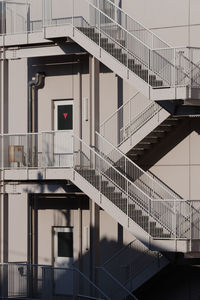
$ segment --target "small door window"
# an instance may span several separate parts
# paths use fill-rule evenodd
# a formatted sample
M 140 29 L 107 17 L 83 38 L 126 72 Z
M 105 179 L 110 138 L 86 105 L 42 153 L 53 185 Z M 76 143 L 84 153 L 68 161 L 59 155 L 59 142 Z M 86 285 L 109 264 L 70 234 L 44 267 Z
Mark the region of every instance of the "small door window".
M 72 130 L 73 128 L 73 105 L 59 105 L 57 111 L 57 122 L 58 120 L 57 129 L 60 130 Z
M 58 257 L 73 257 L 73 233 L 71 232 L 58 232 Z

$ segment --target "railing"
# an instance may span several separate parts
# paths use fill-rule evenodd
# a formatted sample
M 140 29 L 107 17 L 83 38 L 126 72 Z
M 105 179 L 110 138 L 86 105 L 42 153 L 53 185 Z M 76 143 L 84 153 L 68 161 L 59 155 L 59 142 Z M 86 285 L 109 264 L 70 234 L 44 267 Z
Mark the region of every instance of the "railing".
M 111 299 L 115 300 L 119 300 L 123 299 L 125 300 L 132 299 L 137 300 L 137 299 L 133 293 L 128 289 L 118 280 L 109 272 L 103 267 L 96 267 L 96 270 L 98 278 L 98 282 L 99 286 Z
M 72 134 L 67 131 L 53 131 L 51 132 L 35 133 L 19 134 L 17 135 L 7 134 L 3 136 L 2 142 L 4 161 L 4 168 L 42 168 L 46 166 L 59 167 L 72 167 L 73 155 L 73 138 Z M 66 144 L 66 140 L 68 141 Z
M 183 86 L 192 84 L 191 76 L 188 76 L 188 63 L 191 70 L 193 64 L 190 58 L 191 57 L 190 52 L 190 48 L 182 47 L 173 48 L 168 46 L 165 48 L 155 48 L 153 49 L 148 46 L 120 24 L 106 14 L 93 4 L 89 4 L 90 20 L 88 20 L 83 16 L 90 28 L 95 28 L 97 36 L 99 33 L 99 38 L 97 37 L 96 43 L 125 65 L 129 70 L 134 72 L 150 85 L 154 85 L 149 76 L 155 74 L 162 81 L 155 83 L 155 86 Z M 102 37 L 108 39 L 108 44 L 112 44 L 116 46 L 110 50 L 110 45 L 101 44 Z M 188 60 L 183 60 L 183 51 L 189 51 L 187 54 Z M 116 49 L 122 51 L 116 54 Z M 90 36 L 90 32 L 86 35 Z M 134 60 L 134 67 L 132 63 Z M 88 28 L 87 24 L 86 28 Z
M 81 299 L 112 300 L 104 292 L 81 272 L 75 268 L 57 268 L 49 266 L 39 265 L 32 265 L 16 263 L 9 263 L 5 264 L 0 265 L 1 282 L 0 299 L 17 298 L 34 298 L 48 300 L 52 300 L 56 297 L 75 297 L 72 299 Z
M 102 49 L 106 51 L 125 66 L 128 71 L 136 73 L 141 78 L 148 84 L 154 87 L 159 87 L 163 86 L 167 87 L 186 86 L 200 87 L 199 80 L 196 80 L 196 75 L 192 78 L 192 71 L 196 62 L 200 59 L 191 55 L 191 48 L 184 47 L 184 49 L 171 47 L 156 36 L 156 35 L 115 6 L 111 1 L 107 0 L 92 1 L 88 0 L 69 0 L 67 3 L 63 2 L 58 7 L 55 1 L 44 0 L 40 12 L 43 11 L 41 17 L 33 18 L 34 13 L 34 4 L 5 2 L 2 6 L 2 13 L 6 9 L 5 22 L 6 26 L 2 31 L 3 34 L 16 34 L 42 31 L 43 27 L 57 26 L 69 24 L 73 26 L 74 29 L 79 30 L 86 35 Z M 195 72 L 199 73 L 199 69 L 195 69 Z M 84 29 L 90 29 L 86 33 Z M 195 49 L 199 54 L 199 48 Z M 15 18 L 11 17 L 15 14 Z
M 120 8 L 116 4 L 109 0 L 91 0 L 91 2 L 109 17 L 119 24 L 121 26 L 130 33 L 132 34 L 143 43 L 151 49 L 160 49 L 162 52 L 161 48 L 173 49 L 173 47 L 161 39 L 153 32 L 147 28 L 142 24 L 136 20 L 131 17 Z M 181 65 L 186 67 L 185 68 L 183 73 L 183 67 L 180 67 L 180 62 L 177 66 L 176 70 L 177 72 L 176 79 L 179 83 L 179 84 L 188 78 L 192 75 L 193 80 L 189 84 L 194 87 L 199 85 L 200 81 L 199 76 L 200 78 L 199 55 L 195 58 L 194 51 L 198 50 L 198 48 L 190 47 L 183 50 L 178 48 L 177 50 L 179 58 L 177 59 L 182 61 Z M 170 67 L 166 65 L 161 72 L 165 72 Z M 189 49 L 188 56 L 184 55 L 185 50 Z M 172 56 L 169 61 L 173 63 L 176 59 L 172 60 Z M 169 59 L 169 51 L 166 58 Z M 195 76 L 194 76 L 196 72 L 198 74 Z M 195 61 L 196 63 L 192 62 Z
M 195 233 L 195 239 L 198 235 L 199 213 L 199 208 L 193 207 L 186 201 L 175 198 L 175 195 L 168 190 L 150 175 L 146 173 L 103 138 L 97 134 L 98 140 L 98 147 L 96 150 L 84 143 L 81 139 L 66 132 L 49 132 L 37 134 L 9 135 L 4 135 L 1 139 L 1 147 L 3 147 L 3 168 L 7 169 L 42 168 L 73 168 L 77 172 L 98 190 L 100 194 L 106 197 L 123 213 L 126 218 L 131 219 L 145 230 L 150 235 L 156 238 L 190 238 L 192 229 Z
M 105 154 L 90 147 L 77 137 L 76 136 L 74 141 L 76 149 L 74 159 L 74 167 L 77 172 L 98 190 L 101 194 L 105 196 L 129 218 L 133 220 L 143 228 L 147 233 L 156 238 L 181 238 L 186 239 L 190 237 L 190 229 L 191 229 L 188 216 L 190 207 L 186 201 L 177 199 L 169 200 L 166 195 L 170 192 L 161 189 L 157 191 L 164 197 L 158 197 L 155 192 L 154 188 L 149 186 L 147 181 L 140 180 L 141 173 L 136 172 L 134 175 L 135 179 L 133 182 L 128 179 L 128 176 L 124 175 L 116 165 L 107 158 Z M 144 177 L 153 182 L 152 178 L 147 178 L 143 171 Z M 144 218 L 140 215 L 139 211 L 144 213 Z M 153 225 L 152 220 L 156 221 L 157 223 Z M 152 191 L 152 197 L 149 196 Z M 163 228 L 160 230 L 159 226 Z
M 135 133 L 145 124 L 151 119 L 156 116 L 158 116 L 158 122 L 159 120 L 159 113 L 162 108 L 155 102 L 151 102 L 147 100 L 141 99 L 142 97 L 141 93 L 136 93 L 134 96 L 119 108 L 100 125 L 100 132 L 103 137 L 107 140 L 111 142 L 114 146 L 118 146 L 122 143 L 133 134 Z M 115 128 L 116 134 L 113 134 L 113 128 Z
M 175 199 L 174 194 L 170 191 L 163 185 L 162 185 L 156 180 L 148 173 L 144 171 L 136 164 L 125 155 L 118 148 L 114 147 L 111 143 L 98 133 L 96 131 L 96 143 L 97 151 L 111 164 L 118 170 L 128 178 L 137 186 L 144 191 L 147 195 L 153 199 Z
M 96 132 L 96 139 L 97 151 L 112 165 L 123 174 L 150 198 L 159 202 L 153 202 L 150 204 L 150 208 L 153 203 L 154 209 L 158 209 L 158 214 L 161 223 L 169 229 L 169 224 L 173 225 L 172 224 L 169 218 L 169 214 L 175 215 L 175 225 L 176 231 L 172 230 L 175 235 L 184 236 L 190 237 L 191 232 L 190 231 L 191 228 L 189 223 L 192 217 L 193 223 L 192 227 L 196 237 L 199 228 L 198 221 L 193 220 L 199 220 L 198 214 L 200 210 L 191 205 L 192 201 L 184 201 L 176 194 L 172 191 L 164 184 L 156 178 L 149 172 L 145 172 L 125 155 L 117 148 L 115 147 L 103 137 Z M 130 190 L 134 190 L 130 186 Z M 137 191 L 134 191 L 135 196 Z M 163 211 L 163 216 L 161 211 Z M 179 219 L 177 223 L 177 218 Z M 197 227 L 195 224 L 196 221 Z M 147 209 L 147 202 L 146 207 Z
M 81 139 L 66 132 L 49 132 L 37 134 L 9 135 L 4 135 L 1 139 L 1 146 L 4 150 L 3 155 L 4 162 L 2 167 L 6 169 L 49 168 L 73 168 L 77 172 L 91 184 L 116 207 L 123 213 L 126 218 L 131 219 L 144 229 L 147 233 L 155 238 L 190 238 L 192 234 L 195 239 L 199 234 L 199 209 L 198 205 L 193 207 L 190 202 L 179 199 L 151 176 L 146 173 L 102 137 L 97 134 L 98 140 L 98 147 L 96 150 L 84 143 Z
M 109 0 L 91 0 L 91 2 L 107 15 L 114 20 L 129 32 L 136 36 L 136 37 L 149 47 L 153 49 L 154 48 L 162 48 L 171 47 L 169 44 L 162 40 L 154 33 L 139 22 L 126 13 L 118 6 L 113 2 Z
M 151 251 L 138 240 L 136 239 L 130 243 L 114 254 L 109 260 L 105 262 L 102 266 L 104 268 L 110 273 L 119 281 L 130 290 L 133 290 L 132 282 L 137 276 L 141 276 L 143 272 L 155 265 L 158 270 L 161 266 L 161 260 L 163 256 L 162 254 L 156 251 Z

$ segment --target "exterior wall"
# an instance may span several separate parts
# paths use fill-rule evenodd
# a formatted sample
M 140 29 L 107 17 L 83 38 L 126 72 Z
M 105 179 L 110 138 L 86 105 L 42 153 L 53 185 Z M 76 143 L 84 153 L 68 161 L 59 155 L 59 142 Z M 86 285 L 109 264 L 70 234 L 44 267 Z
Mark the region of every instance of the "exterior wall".
M 198 38 L 200 30 L 200 26 L 198 12 L 200 8 L 200 3 L 196 0 L 180 0 L 172 1 L 174 0 L 164 1 L 155 0 L 149 1 L 141 0 L 134 0 L 130 2 L 129 0 L 122 0 L 122 8 L 129 14 L 148 28 L 152 29 L 158 36 L 169 43 L 173 46 L 185 46 L 183 45 L 199 46 L 199 42 L 200 43 Z
M 170 151 L 155 164 L 151 169 L 153 173 L 170 187 L 177 193 L 186 200 L 199 200 L 200 198 L 199 182 L 200 162 L 199 152 L 200 146 L 200 139 L 198 131 L 198 126 L 194 126 L 191 133 L 187 136 Z M 193 127 L 193 119 L 191 119 L 189 126 Z
M 27 260 L 27 204 L 27 196 L 26 194 L 14 195 L 10 194 L 9 196 L 8 203 L 9 210 L 8 211 L 8 247 L 9 251 L 8 260 L 10 262 L 26 262 Z
M 79 224 L 79 216 L 80 210 L 70 210 L 69 215 L 66 210 L 48 209 L 43 209 L 38 211 L 38 262 L 40 264 L 52 264 L 53 247 L 52 240 L 52 226 L 69 226 L 73 227 L 74 237 L 74 262 L 76 266 L 80 264 L 79 259 L 81 254 L 81 266 L 84 272 L 89 275 L 90 239 L 90 234 L 88 230 L 88 237 L 87 235 L 86 228 L 90 229 L 90 214 L 89 210 L 81 210 L 82 217 L 81 218 L 83 223 Z M 108 259 L 117 251 L 122 247 L 127 244 L 134 240 L 134 237 L 125 230 L 124 229 L 122 233 L 122 237 L 119 236 L 118 227 L 118 223 L 111 218 L 105 211 L 101 210 L 100 213 L 100 261 L 100 265 L 104 263 Z M 88 245 L 86 245 L 86 239 L 88 239 Z M 80 234 L 83 235 L 80 240 Z M 81 239 L 82 240 L 81 245 L 80 243 Z
M 8 88 L 9 90 L 8 95 L 9 99 L 8 104 L 8 129 L 10 133 L 23 133 L 27 132 L 27 59 L 22 59 L 20 60 L 9 60 L 9 81 Z

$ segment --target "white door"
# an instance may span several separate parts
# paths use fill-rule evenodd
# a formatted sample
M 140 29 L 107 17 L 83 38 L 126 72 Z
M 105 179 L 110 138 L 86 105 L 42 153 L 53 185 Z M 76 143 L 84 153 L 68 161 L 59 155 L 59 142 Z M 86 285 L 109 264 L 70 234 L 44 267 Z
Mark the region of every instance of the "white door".
M 56 268 L 54 271 L 54 280 L 55 294 L 58 295 L 72 295 L 73 293 L 73 271 L 69 269 L 70 270 L 62 269 L 65 268 L 71 268 L 73 265 L 73 228 L 69 227 L 54 227 L 53 230 L 53 236 L 54 242 L 53 240 L 54 248 L 54 267 Z
M 54 101 L 54 129 L 55 133 L 54 140 L 54 164 L 55 166 L 64 167 L 72 167 L 73 163 L 73 101 L 71 100 L 62 100 L 58 101 Z

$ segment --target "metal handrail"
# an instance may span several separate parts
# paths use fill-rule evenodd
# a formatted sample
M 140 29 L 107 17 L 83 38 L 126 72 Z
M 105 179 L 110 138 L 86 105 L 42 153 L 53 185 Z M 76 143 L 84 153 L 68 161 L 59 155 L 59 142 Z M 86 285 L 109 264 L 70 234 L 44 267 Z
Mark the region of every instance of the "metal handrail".
M 151 47 L 150 47 L 147 45 L 145 43 L 135 36 L 121 25 L 113 19 L 106 14 L 101 10 L 90 2 L 90 0 L 86 0 L 89 4 L 91 6 L 94 8 L 108 19 L 112 21 L 112 23 L 113 23 L 123 30 L 124 31 L 131 36 L 136 40 L 142 44 L 144 44 L 142 45 L 150 50 L 152 50 Z
M 170 47 L 171 48 L 172 46 L 166 42 L 164 41 L 159 37 L 152 31 L 148 28 L 144 26 L 145 25 L 141 23 L 137 20 L 132 17 L 121 8 L 115 4 L 116 3 L 109 1 L 111 0 L 105 0 L 119 10 L 131 19 L 142 27 L 143 27 L 143 29 L 147 31 L 152 35 L 154 36 L 159 40 Z
M 137 120 L 145 113 L 150 109 L 155 106 L 159 107 L 157 109 L 152 116 L 150 116 L 147 120 L 146 119 L 144 123 L 145 123 L 151 118 L 155 116 L 155 114 L 159 113 L 159 112 L 162 108 L 155 102 L 153 102 L 149 104 L 144 108 L 144 110 L 138 113 L 125 128 L 125 130 L 129 128 L 134 122 L 136 120 Z M 121 141 L 120 140 L 119 146 L 123 143 L 125 139 Z M 128 139 L 133 132 L 131 132 L 128 137 L 125 138 Z M 122 127 L 121 129 L 122 131 L 124 127 Z M 143 124 L 140 125 L 140 126 L 141 127 Z M 136 130 L 138 130 L 137 128 Z
M 87 281 L 99 292 L 106 298 L 104 299 L 111 300 L 111 298 L 104 293 L 96 284 L 92 281 L 83 273 L 77 268 L 73 266 L 74 267 L 64 268 L 55 267 L 48 265 L 35 264 L 21 263 L 16 263 L 10 262 L 12 263 L 7 262 L 9 263 L 0 263 L 0 266 L 7 266 L 11 265 L 18 266 L 37 267 L 41 267 L 41 269 L 59 270 L 65 270 L 76 271 L 78 273 Z M 90 298 L 93 299 L 100 299 L 98 298 Z
M 91 6 L 95 7 L 94 8 L 105 16 L 115 24 L 125 31 L 128 34 L 138 41 L 146 47 L 152 52 L 154 52 L 158 55 L 170 65 L 175 68 L 177 69 L 176 65 L 175 65 L 169 61 L 161 55 L 156 52 L 156 50 L 174 50 L 174 51 L 179 48 L 185 48 L 185 46 L 183 47 L 178 46 L 174 47 L 173 47 L 162 40 L 158 37 L 150 30 L 149 30 L 143 25 L 136 21 L 113 3 L 109 0 L 105 0 L 107 1 L 111 4 L 113 5 L 122 12 L 135 22 L 137 23 L 150 33 L 157 38 L 167 46 L 169 47 L 155 48 L 151 47 L 143 42 L 142 40 L 138 38 L 129 31 L 123 26 L 115 20 L 108 15 L 106 14 L 100 9 L 90 2 L 90 0 L 87 0 Z M 154 70 L 151 70 L 151 69 L 149 65 L 148 67 L 147 65 L 149 72 L 150 70 L 159 76 L 164 80 L 166 80 L 164 78 Z M 186 59 L 193 65 L 194 63 L 183 55 L 184 58 Z M 190 75 L 189 77 L 185 72 L 182 71 L 183 74 L 190 79 Z M 130 52 L 131 51 L 125 48 L 126 50 Z
M 133 96 L 122 105 L 115 111 L 109 116 L 100 124 L 100 128 L 116 114 L 117 114 L 117 112 L 125 106 L 139 94 L 141 92 L 136 92 Z
M 97 271 L 98 269 L 103 271 L 116 283 L 127 293 L 128 293 L 128 295 L 132 297 L 136 300 L 138 300 L 138 298 L 136 298 L 136 296 L 129 291 L 125 286 L 121 284 L 121 282 L 117 280 L 114 276 L 103 267 L 96 267 Z
M 121 249 L 118 251 L 116 253 L 103 263 L 102 267 L 104 267 L 106 265 L 113 259 L 119 255 L 123 252 L 126 250 L 124 249 L 127 249 L 130 245 L 136 241 L 138 240 L 136 239 L 133 240 L 133 241 L 129 243 Z
M 102 139 L 107 143 L 116 151 L 123 157 L 130 162 L 133 166 L 139 170 L 154 182 L 159 185 L 160 185 L 161 188 L 165 189 L 165 192 L 166 190 L 169 194 L 172 192 L 170 192 L 164 187 L 157 182 L 151 175 L 146 172 L 140 167 L 135 163 L 128 157 L 118 148 L 116 147 L 101 135 L 100 133 L 96 132 L 96 135 L 100 137 Z M 173 198 L 171 199 L 175 199 L 174 195 L 172 193 Z M 125 178 L 128 180 L 126 177 Z M 132 183 L 131 180 L 130 182 Z
M 152 203 L 156 202 L 164 204 L 166 209 L 176 216 L 176 213 L 174 213 L 172 207 L 168 206 L 170 204 L 165 202 L 169 200 L 167 199 L 158 199 L 156 200 L 151 198 L 148 194 L 143 191 L 136 185 L 126 177 L 116 168 L 110 163 L 106 160 L 97 152 L 91 147 L 86 144 L 83 140 L 76 136 L 74 136 L 78 141 L 84 145 L 93 153 L 102 160 L 112 169 L 124 179 L 130 186 L 128 187 L 132 186 L 143 195 L 145 196 L 148 201 L 151 201 L 148 203 Z M 169 224 L 166 224 L 153 213 L 149 210 L 149 206 L 148 208 L 145 207 L 145 203 L 138 203 L 137 199 L 139 195 L 135 194 L 133 195 L 124 189 L 123 189 L 114 181 L 109 177 L 105 176 L 107 175 L 103 173 L 102 174 L 120 190 L 125 193 L 130 200 L 137 205 L 150 216 L 173 235 L 174 233 L 173 228 L 172 230 L 171 225 L 169 228 Z M 173 203 L 175 203 L 176 199 L 168 199 Z M 150 232 L 145 231 L 149 234 L 150 236 Z M 159 217 L 163 216 L 163 214 L 159 216 Z M 129 211 L 127 211 L 126 216 L 128 212 Z M 75 167 L 74 170 L 76 171 Z M 181 201 L 185 202 L 184 200 Z M 136 197 L 136 199 L 133 198 Z
M 78 137 L 74 135 L 74 137 L 87 147 L 87 148 L 91 150 L 90 151 L 94 153 L 107 164 L 108 164 L 108 166 L 116 171 L 116 173 L 123 177 L 129 184 L 133 186 L 138 190 L 146 197 L 148 198 L 148 199 L 153 201 L 153 199 L 152 199 L 144 192 L 124 175 L 116 168 L 104 158 L 97 152 L 91 147 L 88 145 L 82 140 Z M 120 189 L 122 189 L 119 186 L 117 187 Z M 116 182 L 115 185 L 117 185 Z

